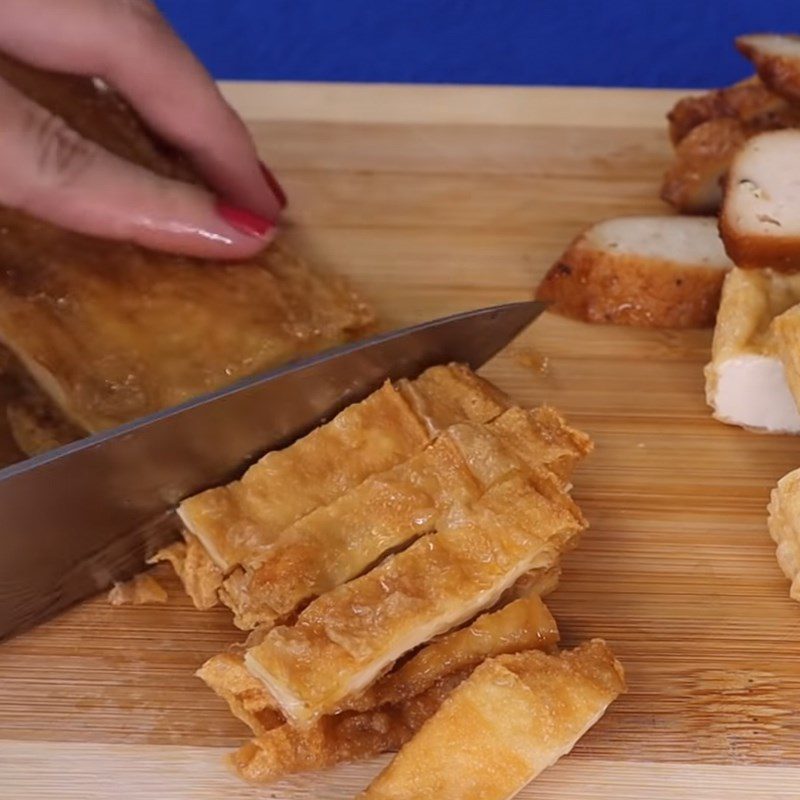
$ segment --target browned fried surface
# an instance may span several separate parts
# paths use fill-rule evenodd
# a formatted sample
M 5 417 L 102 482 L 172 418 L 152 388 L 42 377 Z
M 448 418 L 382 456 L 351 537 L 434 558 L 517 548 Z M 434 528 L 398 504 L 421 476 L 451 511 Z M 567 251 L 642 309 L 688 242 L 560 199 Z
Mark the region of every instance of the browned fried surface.
M 722 181 L 728 170 L 736 152 L 753 132 L 737 119 L 720 118 L 710 120 L 695 127 L 677 146 L 673 164 L 664 175 L 661 191 L 661 198 L 682 213 L 699 214 L 708 214 L 717 212 L 722 200 Z
M 610 704 L 625 688 L 622 669 L 605 643 L 597 639 L 556 657 L 533 651 L 490 659 L 476 669 L 446 700 L 361 796 L 365 800 L 407 800 L 411 798 L 446 800 L 506 800 L 570 750 L 587 729 L 596 722 Z
M 214 263 L 147 251 L 132 245 L 98 240 L 65 231 L 8 208 L 0 210 L 0 337 L 76 426 L 91 431 L 105 429 L 233 381 L 238 378 L 361 333 L 371 322 L 371 313 L 339 279 L 321 277 L 279 244 L 248 262 Z M 146 133 L 133 113 L 112 94 L 97 90 L 89 80 L 52 76 L 3 60 L 0 72 L 43 104 L 66 118 L 82 133 L 119 154 L 166 175 L 184 177 L 192 173 Z
M 766 86 L 756 75 L 731 86 L 709 92 L 702 95 L 682 98 L 668 114 L 670 138 L 673 144 L 677 145 L 696 127 L 710 120 L 728 117 L 746 124 L 753 124 L 760 127 L 781 127 L 797 125 L 800 120 L 800 113 Z
M 300 615 L 295 625 L 272 629 L 261 644 L 247 651 L 246 667 L 264 681 L 287 717 L 297 721 L 310 721 L 335 708 L 346 696 L 364 689 L 400 656 L 437 634 L 445 632 L 496 602 L 504 591 L 530 568 L 551 565 L 574 540 L 586 523 L 555 477 L 550 474 L 518 475 L 490 489 L 473 508 L 451 520 L 448 528 L 424 537 L 399 554 L 389 558 L 362 577 L 330 591 L 310 604 Z
M 772 37 L 752 36 L 744 36 L 736 38 L 736 48 L 753 63 L 760 78 L 769 89 L 793 103 L 800 103 L 800 36 L 782 35 Z M 782 56 L 771 52 L 763 47 L 762 42 L 766 39 L 780 40 L 797 43 L 797 51 L 793 56 L 789 55 Z

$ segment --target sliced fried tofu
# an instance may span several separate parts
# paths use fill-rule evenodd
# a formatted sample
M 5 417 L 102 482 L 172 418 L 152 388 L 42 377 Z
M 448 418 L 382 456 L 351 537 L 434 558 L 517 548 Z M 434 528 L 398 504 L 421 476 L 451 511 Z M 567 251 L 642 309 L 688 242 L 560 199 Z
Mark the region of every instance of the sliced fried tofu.
M 573 242 L 544 278 L 537 291 L 537 299 L 551 302 L 553 310 L 584 321 L 652 327 L 681 328 L 709 326 L 713 324 L 725 273 L 732 267 L 719 238 L 715 218 L 659 217 L 625 217 L 606 220 L 590 227 Z
M 773 92 L 756 75 L 729 86 L 708 92 L 702 95 L 685 97 L 678 101 L 668 114 L 670 139 L 674 145 L 678 145 L 693 129 L 710 120 L 722 118 L 732 118 L 747 125 L 752 124 L 771 127 L 786 127 L 800 123 L 800 114 L 783 98 Z
M 408 661 L 379 680 L 365 692 L 346 703 L 333 715 L 323 717 L 308 727 L 300 729 L 287 724 L 263 733 L 232 756 L 232 762 L 239 774 L 250 781 L 267 782 L 296 771 L 317 769 L 344 761 L 370 757 L 402 745 L 438 707 L 442 700 L 486 658 L 533 649 L 550 650 L 557 642 L 558 632 L 552 616 L 537 596 L 513 603 L 496 612 L 483 615 L 466 627 L 448 634 L 424 647 Z M 241 717 L 242 704 L 234 713 Z
M 449 518 L 447 528 L 421 538 L 401 553 L 387 558 L 367 574 L 329 592 L 311 603 L 299 616 L 295 625 L 278 627 L 269 632 L 262 643 L 246 651 L 246 666 L 266 685 L 288 720 L 305 725 L 338 707 L 345 697 L 362 691 L 404 654 L 427 640 L 457 626 L 493 604 L 525 571 L 554 564 L 564 550 L 572 546 L 586 522 L 552 473 L 514 477 L 489 489 L 475 506 Z
M 388 383 L 363 401 L 347 407 L 332 420 L 283 450 L 269 452 L 238 481 L 202 493 L 182 502 L 178 512 L 187 528 L 200 540 L 216 564 L 227 574 L 237 566 L 256 560 L 261 551 L 273 543 L 284 529 L 315 509 L 330 503 L 371 475 L 391 468 L 423 449 L 442 427 L 470 418 L 482 423 L 500 414 L 509 404 L 499 391 L 461 365 L 433 367 L 415 382 L 403 382 L 399 388 Z
M 707 401 L 717 419 L 727 423 L 769 433 L 800 433 L 800 411 L 790 388 L 776 335 L 777 318 L 800 301 L 800 276 L 783 275 L 766 270 L 734 270 L 729 273 L 724 286 L 712 347 L 712 360 L 705 369 Z
M 444 701 L 438 711 L 430 718 L 359 798 L 372 800 L 507 800 L 569 751 L 625 689 L 623 669 L 604 642 L 597 639 L 556 657 L 535 651 L 500 657 L 486 661 Z
M 748 140 L 737 154 L 730 168 L 720 220 L 720 229 L 727 252 L 735 263 L 742 268 L 768 267 L 780 271 L 800 271 L 800 129 L 762 133 Z
M 379 679 L 364 692 L 346 699 L 335 712 L 364 712 L 389 706 L 397 707 L 432 688 L 456 672 L 466 675 L 485 658 L 534 648 L 550 650 L 558 642 L 558 630 L 551 614 L 538 596 L 531 596 L 511 603 L 497 611 L 482 615 L 465 627 L 447 634 L 426 645 L 400 666 Z M 241 653 L 222 653 L 211 658 L 196 673 L 207 685 L 227 702 L 233 714 L 245 722 L 258 737 L 273 729 L 283 721 L 275 701 L 261 682 L 246 669 Z M 285 741 L 286 731 L 293 726 L 287 725 L 282 733 L 277 733 L 260 743 L 263 751 L 273 749 L 276 742 Z M 315 725 L 328 725 L 322 717 Z M 370 754 L 379 753 L 382 749 L 373 749 Z
M 768 526 L 770 534 L 777 546 L 776 555 L 779 566 L 791 582 L 790 597 L 800 603 L 800 470 L 795 470 L 782 478 L 772 492 L 768 510 Z
M 732 118 L 716 118 L 703 123 L 692 129 L 677 146 L 674 161 L 663 177 L 660 197 L 683 214 L 712 214 L 717 212 L 722 202 L 723 192 L 723 181 L 736 154 L 752 133 L 740 120 Z
M 769 89 L 793 103 L 800 103 L 800 35 L 755 34 L 737 37 L 736 48 L 753 63 L 760 78 Z
M 237 568 L 225 581 L 220 597 L 235 612 L 235 623 L 244 630 L 285 619 L 303 603 L 359 575 L 388 552 L 401 548 L 417 537 L 446 525 L 446 516 L 477 501 L 488 488 L 517 471 L 533 468 L 552 468 L 564 481 L 568 480 L 578 459 L 584 456 L 589 446 L 587 436 L 569 428 L 552 408 L 530 412 L 512 408 L 487 425 L 460 423 L 447 428 L 429 448 L 390 470 L 373 475 L 334 502 L 313 511 L 286 529 L 250 568 Z

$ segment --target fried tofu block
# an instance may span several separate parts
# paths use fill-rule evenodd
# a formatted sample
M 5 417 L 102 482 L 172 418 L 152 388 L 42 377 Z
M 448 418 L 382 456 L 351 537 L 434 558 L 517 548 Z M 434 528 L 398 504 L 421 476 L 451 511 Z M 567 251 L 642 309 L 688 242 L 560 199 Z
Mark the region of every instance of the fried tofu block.
M 660 195 L 662 199 L 682 214 L 715 214 L 722 203 L 724 179 L 737 152 L 754 132 L 737 119 L 729 118 L 719 118 L 707 121 L 692 129 L 677 146 L 673 163 L 664 175 Z
M 447 428 L 430 447 L 389 471 L 372 476 L 333 503 L 315 510 L 287 528 L 251 569 L 237 568 L 225 581 L 220 597 L 235 612 L 235 623 L 244 630 L 284 619 L 303 603 L 355 577 L 388 552 L 440 527 L 452 511 L 474 503 L 489 487 L 518 470 L 543 467 L 554 469 L 566 482 L 575 464 L 590 448 L 588 437 L 568 427 L 558 413 L 549 408 L 530 412 L 512 408 L 487 425 L 460 423 Z
M 273 543 L 284 529 L 315 509 L 329 504 L 373 474 L 386 471 L 423 449 L 441 428 L 466 419 L 485 422 L 501 413 L 510 403 L 499 392 L 462 365 L 434 366 L 414 382 L 404 382 L 400 389 L 388 383 L 363 401 L 349 406 L 329 422 L 283 450 L 269 452 L 238 481 L 202 493 L 183 501 L 178 511 L 187 528 L 202 542 L 217 565 L 228 574 L 235 566 L 256 560 L 263 549 Z M 415 397 L 413 407 L 407 400 Z
M 768 530 L 777 547 L 776 556 L 779 566 L 791 583 L 789 595 L 794 600 L 800 602 L 800 470 L 796 470 L 783 477 L 772 491 L 768 511 Z
M 708 92 L 702 95 L 682 98 L 668 114 L 670 139 L 674 145 L 678 145 L 694 128 L 713 119 L 731 118 L 748 125 L 756 125 L 770 127 L 786 127 L 796 125 L 800 120 L 800 114 L 781 97 L 773 92 L 755 75 L 730 86 Z
M 533 651 L 490 659 L 480 666 L 447 699 L 359 798 L 369 800 L 504 800 L 517 794 L 524 786 L 568 752 L 625 688 L 623 669 L 604 642 L 597 639 L 556 657 Z
M 111 606 L 134 605 L 163 604 L 167 602 L 168 596 L 166 591 L 153 576 L 143 572 L 127 582 L 114 584 L 108 595 L 108 601 Z
M 750 139 L 741 149 L 731 165 L 720 220 L 720 230 L 728 254 L 740 268 L 768 267 L 775 270 L 791 272 L 800 270 L 800 129 L 763 133 Z
M 399 749 L 438 709 L 449 694 L 470 675 L 468 669 L 447 676 L 419 695 L 393 706 L 385 706 L 361 712 L 347 711 L 322 718 L 308 728 L 298 728 L 287 724 L 276 728 L 248 742 L 230 756 L 230 764 L 240 777 L 254 783 L 268 783 L 290 774 L 329 767 L 339 763 L 365 759 L 385 752 Z
M 535 475 L 517 475 L 485 492 L 478 504 L 449 519 L 447 528 L 421 538 L 405 550 L 388 558 L 365 575 L 331 591 L 311 603 L 292 626 L 280 626 L 269 632 L 261 644 L 248 650 L 245 658 L 248 669 L 263 681 L 289 720 L 306 725 L 337 707 L 346 696 L 362 691 L 404 654 L 429 639 L 459 625 L 493 604 L 525 571 L 554 564 L 562 551 L 572 545 L 586 522 L 552 473 Z
M 800 36 L 794 35 L 756 34 L 741 36 L 735 40 L 737 49 L 753 63 L 760 78 L 771 91 L 793 103 L 800 103 Z
M 766 270 L 749 271 L 733 269 L 728 276 L 724 286 L 712 347 L 712 359 L 705 369 L 707 402 L 720 421 L 759 431 L 773 433 L 800 433 L 800 414 L 797 403 L 790 389 L 785 365 L 781 358 L 776 333 L 776 324 L 781 315 L 800 301 L 800 276 L 782 275 Z
M 625 217 L 606 220 L 592 226 L 575 239 L 538 286 L 537 299 L 550 302 L 552 310 L 583 321 L 650 327 L 685 328 L 709 326 L 713 324 L 725 274 L 733 265 L 726 255 L 718 234 L 715 218 L 657 217 Z
M 499 605 L 503 606 L 517 600 L 536 595 L 542 598 L 546 597 L 558 588 L 561 576 L 561 566 L 558 562 L 550 566 L 532 570 L 522 575 L 500 598 Z
M 372 313 L 339 278 L 318 274 L 280 243 L 244 262 L 205 262 L 69 232 L 10 208 L 0 208 L 0 340 L 28 371 L 66 421 L 83 433 L 105 430 L 299 356 L 359 335 L 372 324 Z M 84 136 L 143 167 L 169 177 L 200 182 L 189 164 L 147 132 L 134 112 L 117 95 L 92 80 L 45 73 L 3 57 L 0 61 L 0 76 L 56 114 Z
M 148 562 L 152 564 L 163 562 L 170 563 L 183 586 L 184 590 L 199 610 L 207 610 L 219 605 L 218 591 L 221 587 L 224 576 L 195 537 L 184 530 L 184 541 L 175 543 L 157 552 Z

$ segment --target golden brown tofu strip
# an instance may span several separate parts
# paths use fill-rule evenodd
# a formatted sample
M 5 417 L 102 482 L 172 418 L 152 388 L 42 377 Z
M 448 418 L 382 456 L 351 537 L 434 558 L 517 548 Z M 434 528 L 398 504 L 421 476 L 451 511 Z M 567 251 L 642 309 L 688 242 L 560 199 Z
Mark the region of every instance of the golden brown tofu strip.
M 285 530 L 252 569 L 238 569 L 227 579 L 220 597 L 234 612 L 237 626 L 246 629 L 283 620 L 303 603 L 357 576 L 389 551 L 401 547 L 414 538 L 437 529 L 452 510 L 474 503 L 490 486 L 522 468 L 550 467 L 566 482 L 576 462 L 589 448 L 587 437 L 567 427 L 557 413 L 547 408 L 531 412 L 512 408 L 487 425 L 463 423 L 451 426 L 427 449 L 389 471 L 372 476 L 333 503 L 315 510 Z
M 625 688 L 622 668 L 604 642 L 597 639 L 556 657 L 533 651 L 494 658 L 483 663 L 449 697 L 359 798 L 372 800 L 507 800 L 521 790 L 526 784 L 572 749 L 576 742 L 601 717 L 609 705 Z
M 486 492 L 477 505 L 448 520 L 449 527 L 419 539 L 405 551 L 389 558 L 365 575 L 331 591 L 311 603 L 300 615 L 295 625 L 277 627 L 245 655 L 247 668 L 263 681 L 289 720 L 306 724 L 336 708 L 346 696 L 362 691 L 400 656 L 431 638 L 457 626 L 494 603 L 521 575 L 532 568 L 552 565 L 585 526 L 585 520 L 551 472 L 513 477 Z
M 442 428 L 464 420 L 489 421 L 508 407 L 508 402 L 495 389 L 460 365 L 434 367 L 401 391 L 389 383 L 362 402 L 349 406 L 332 420 L 284 450 L 269 452 L 237 482 L 202 493 L 183 502 L 178 510 L 189 530 L 200 539 L 218 565 L 227 573 L 240 564 L 250 564 L 284 529 L 315 509 L 331 503 L 371 475 L 390 469 L 421 450 Z M 413 411 L 406 398 L 411 391 L 417 399 Z
M 497 611 L 480 616 L 465 628 L 451 632 L 424 647 L 402 665 L 379 679 L 362 694 L 345 699 L 338 710 L 364 711 L 380 706 L 400 703 L 422 693 L 451 673 L 459 670 L 472 669 L 486 657 L 533 648 L 548 649 L 558 641 L 558 630 L 551 614 L 538 596 L 531 596 L 512 603 Z M 237 653 L 223 653 L 210 658 L 196 673 L 210 688 L 227 701 L 233 714 L 248 724 L 257 736 L 283 722 L 275 701 L 261 681 L 249 673 L 244 664 L 243 654 Z

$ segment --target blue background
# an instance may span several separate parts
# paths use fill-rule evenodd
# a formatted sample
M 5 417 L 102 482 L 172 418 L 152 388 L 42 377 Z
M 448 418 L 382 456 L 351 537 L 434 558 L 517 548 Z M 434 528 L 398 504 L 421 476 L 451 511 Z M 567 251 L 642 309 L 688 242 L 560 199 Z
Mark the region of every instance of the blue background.
M 564 0 L 303 0 L 158 0 L 160 7 L 217 78 L 456 83 L 657 86 L 686 87 L 720 85 L 737 79 L 748 73 L 747 63 L 733 50 L 732 37 L 743 32 L 800 30 L 800 0 Z

